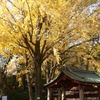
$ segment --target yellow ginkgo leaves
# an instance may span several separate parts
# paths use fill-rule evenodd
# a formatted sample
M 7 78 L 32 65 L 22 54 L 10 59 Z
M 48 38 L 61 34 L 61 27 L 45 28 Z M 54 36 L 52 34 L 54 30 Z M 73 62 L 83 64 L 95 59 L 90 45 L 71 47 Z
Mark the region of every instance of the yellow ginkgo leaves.
M 54 55 L 56 59 L 58 64 L 60 64 L 60 60 L 61 60 L 58 50 L 55 48 L 53 48 Z

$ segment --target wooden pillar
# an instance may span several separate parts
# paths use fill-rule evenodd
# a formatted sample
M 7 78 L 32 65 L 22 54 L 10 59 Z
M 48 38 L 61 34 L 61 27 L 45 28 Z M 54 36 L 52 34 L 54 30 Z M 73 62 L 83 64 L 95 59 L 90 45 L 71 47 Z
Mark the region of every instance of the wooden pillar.
M 79 98 L 80 100 L 84 100 L 84 86 L 81 86 L 80 84 L 79 89 Z
M 58 91 L 58 99 L 56 100 L 61 100 L 61 88 L 59 88 Z
M 98 100 L 100 100 L 100 85 L 98 88 Z
M 65 100 L 65 88 L 63 86 L 62 91 L 62 95 L 61 100 Z

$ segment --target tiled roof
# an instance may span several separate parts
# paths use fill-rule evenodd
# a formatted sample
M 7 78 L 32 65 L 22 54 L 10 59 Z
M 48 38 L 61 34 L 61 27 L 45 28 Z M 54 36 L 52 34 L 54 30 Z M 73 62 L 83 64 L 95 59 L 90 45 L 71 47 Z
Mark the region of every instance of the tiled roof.
M 66 67 L 62 68 L 61 72 L 57 77 L 52 80 L 47 84 L 45 84 L 45 86 L 50 87 L 55 86 L 53 87 L 58 86 L 54 84 L 58 82 L 63 78 L 63 75 L 66 75 L 66 78 L 73 80 L 71 81 L 76 81 L 80 83 L 83 83 L 89 85 L 89 84 L 93 85 L 97 84 L 95 85 L 100 85 L 100 76 L 94 71 L 85 70 L 73 67 Z
M 69 68 L 66 67 L 62 69 L 62 72 L 67 76 L 74 80 L 76 80 L 81 82 L 85 82 L 89 83 L 87 82 L 92 83 L 100 83 L 100 76 L 94 71 L 83 70 L 78 68 L 70 67 L 72 68 L 68 67 Z

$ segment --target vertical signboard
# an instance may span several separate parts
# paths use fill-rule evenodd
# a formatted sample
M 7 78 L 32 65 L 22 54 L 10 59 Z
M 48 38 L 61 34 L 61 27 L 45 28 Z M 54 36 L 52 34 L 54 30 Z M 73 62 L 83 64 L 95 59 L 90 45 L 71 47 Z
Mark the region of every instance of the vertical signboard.
M 7 96 L 2 96 L 2 100 L 7 100 Z

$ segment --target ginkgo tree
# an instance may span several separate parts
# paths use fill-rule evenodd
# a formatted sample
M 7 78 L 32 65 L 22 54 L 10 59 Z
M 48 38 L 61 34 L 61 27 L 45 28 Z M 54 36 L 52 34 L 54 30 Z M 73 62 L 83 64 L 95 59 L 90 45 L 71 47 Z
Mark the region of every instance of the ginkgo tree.
M 79 20 L 81 12 L 84 8 L 82 8 L 82 4 L 80 7 L 81 1 L 79 0 L 52 0 L 1 0 L 0 3 L 0 45 L 1 49 L 9 55 L 11 54 L 15 54 L 19 52 L 23 52 L 27 51 L 28 53 L 32 58 L 34 63 L 35 69 L 35 100 L 41 100 L 41 71 L 42 63 L 53 53 L 56 58 L 56 60 L 59 65 L 60 58 L 57 52 L 59 50 L 66 50 L 70 48 L 70 46 L 76 45 L 76 43 L 81 42 L 79 41 L 83 42 L 85 37 L 83 37 L 85 33 L 80 32 L 83 27 L 78 27 L 81 20 Z

